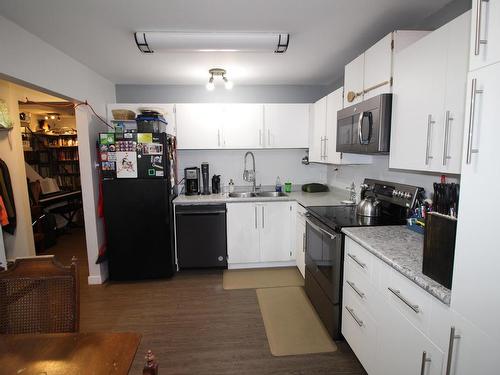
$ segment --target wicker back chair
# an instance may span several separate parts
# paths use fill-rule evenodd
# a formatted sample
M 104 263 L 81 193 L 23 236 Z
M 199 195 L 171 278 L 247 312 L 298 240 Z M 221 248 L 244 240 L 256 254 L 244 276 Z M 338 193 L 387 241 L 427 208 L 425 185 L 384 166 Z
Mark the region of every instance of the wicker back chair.
M 0 334 L 43 333 L 78 332 L 79 326 L 79 285 L 76 261 L 74 257 L 71 266 L 65 267 L 55 261 L 53 255 L 17 259 L 8 270 L 0 272 Z

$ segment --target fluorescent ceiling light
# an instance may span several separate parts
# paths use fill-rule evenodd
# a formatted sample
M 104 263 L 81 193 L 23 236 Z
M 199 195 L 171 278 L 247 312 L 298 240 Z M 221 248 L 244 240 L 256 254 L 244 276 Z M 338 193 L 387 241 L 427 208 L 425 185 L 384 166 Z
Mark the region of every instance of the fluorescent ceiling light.
M 136 43 L 140 51 L 144 53 L 163 52 L 266 52 L 283 53 L 287 50 L 290 38 L 289 34 L 285 33 L 215 33 L 185 32 L 135 32 L 134 35 Z

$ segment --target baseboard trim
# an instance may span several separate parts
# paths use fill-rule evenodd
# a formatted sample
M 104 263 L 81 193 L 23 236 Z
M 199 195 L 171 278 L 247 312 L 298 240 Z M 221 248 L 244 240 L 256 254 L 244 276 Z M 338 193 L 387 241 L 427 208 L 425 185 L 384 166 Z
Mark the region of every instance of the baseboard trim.
M 294 260 L 292 261 L 271 262 L 253 263 L 240 263 L 228 264 L 228 269 L 239 269 L 260 268 L 284 267 L 291 267 L 296 266 L 296 261 Z
M 91 285 L 98 285 L 103 284 L 103 281 L 100 275 L 95 275 L 97 276 L 88 276 L 88 284 Z

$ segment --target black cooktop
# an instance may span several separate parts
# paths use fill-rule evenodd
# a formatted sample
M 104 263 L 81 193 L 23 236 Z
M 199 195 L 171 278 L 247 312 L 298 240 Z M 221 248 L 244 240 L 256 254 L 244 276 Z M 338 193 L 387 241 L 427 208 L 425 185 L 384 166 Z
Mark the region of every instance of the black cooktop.
M 395 225 L 405 225 L 406 220 L 396 216 L 384 213 L 378 218 L 360 216 L 356 214 L 356 205 L 343 205 L 341 206 L 318 206 L 308 207 L 307 209 L 310 214 L 331 228 L 338 231 L 344 227 L 372 226 Z

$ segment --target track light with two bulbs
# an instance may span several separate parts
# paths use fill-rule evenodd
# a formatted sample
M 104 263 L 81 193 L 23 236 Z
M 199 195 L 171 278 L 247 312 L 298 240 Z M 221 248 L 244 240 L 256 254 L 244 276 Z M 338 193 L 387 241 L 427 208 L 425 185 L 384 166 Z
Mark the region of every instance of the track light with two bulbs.
M 221 76 L 224 82 L 224 85 L 227 90 L 231 90 L 233 88 L 234 84 L 233 82 L 229 80 L 226 76 L 226 69 L 214 68 L 209 70 L 210 77 L 208 82 L 206 85 L 206 89 L 209 91 L 213 91 L 215 88 L 214 76 Z

